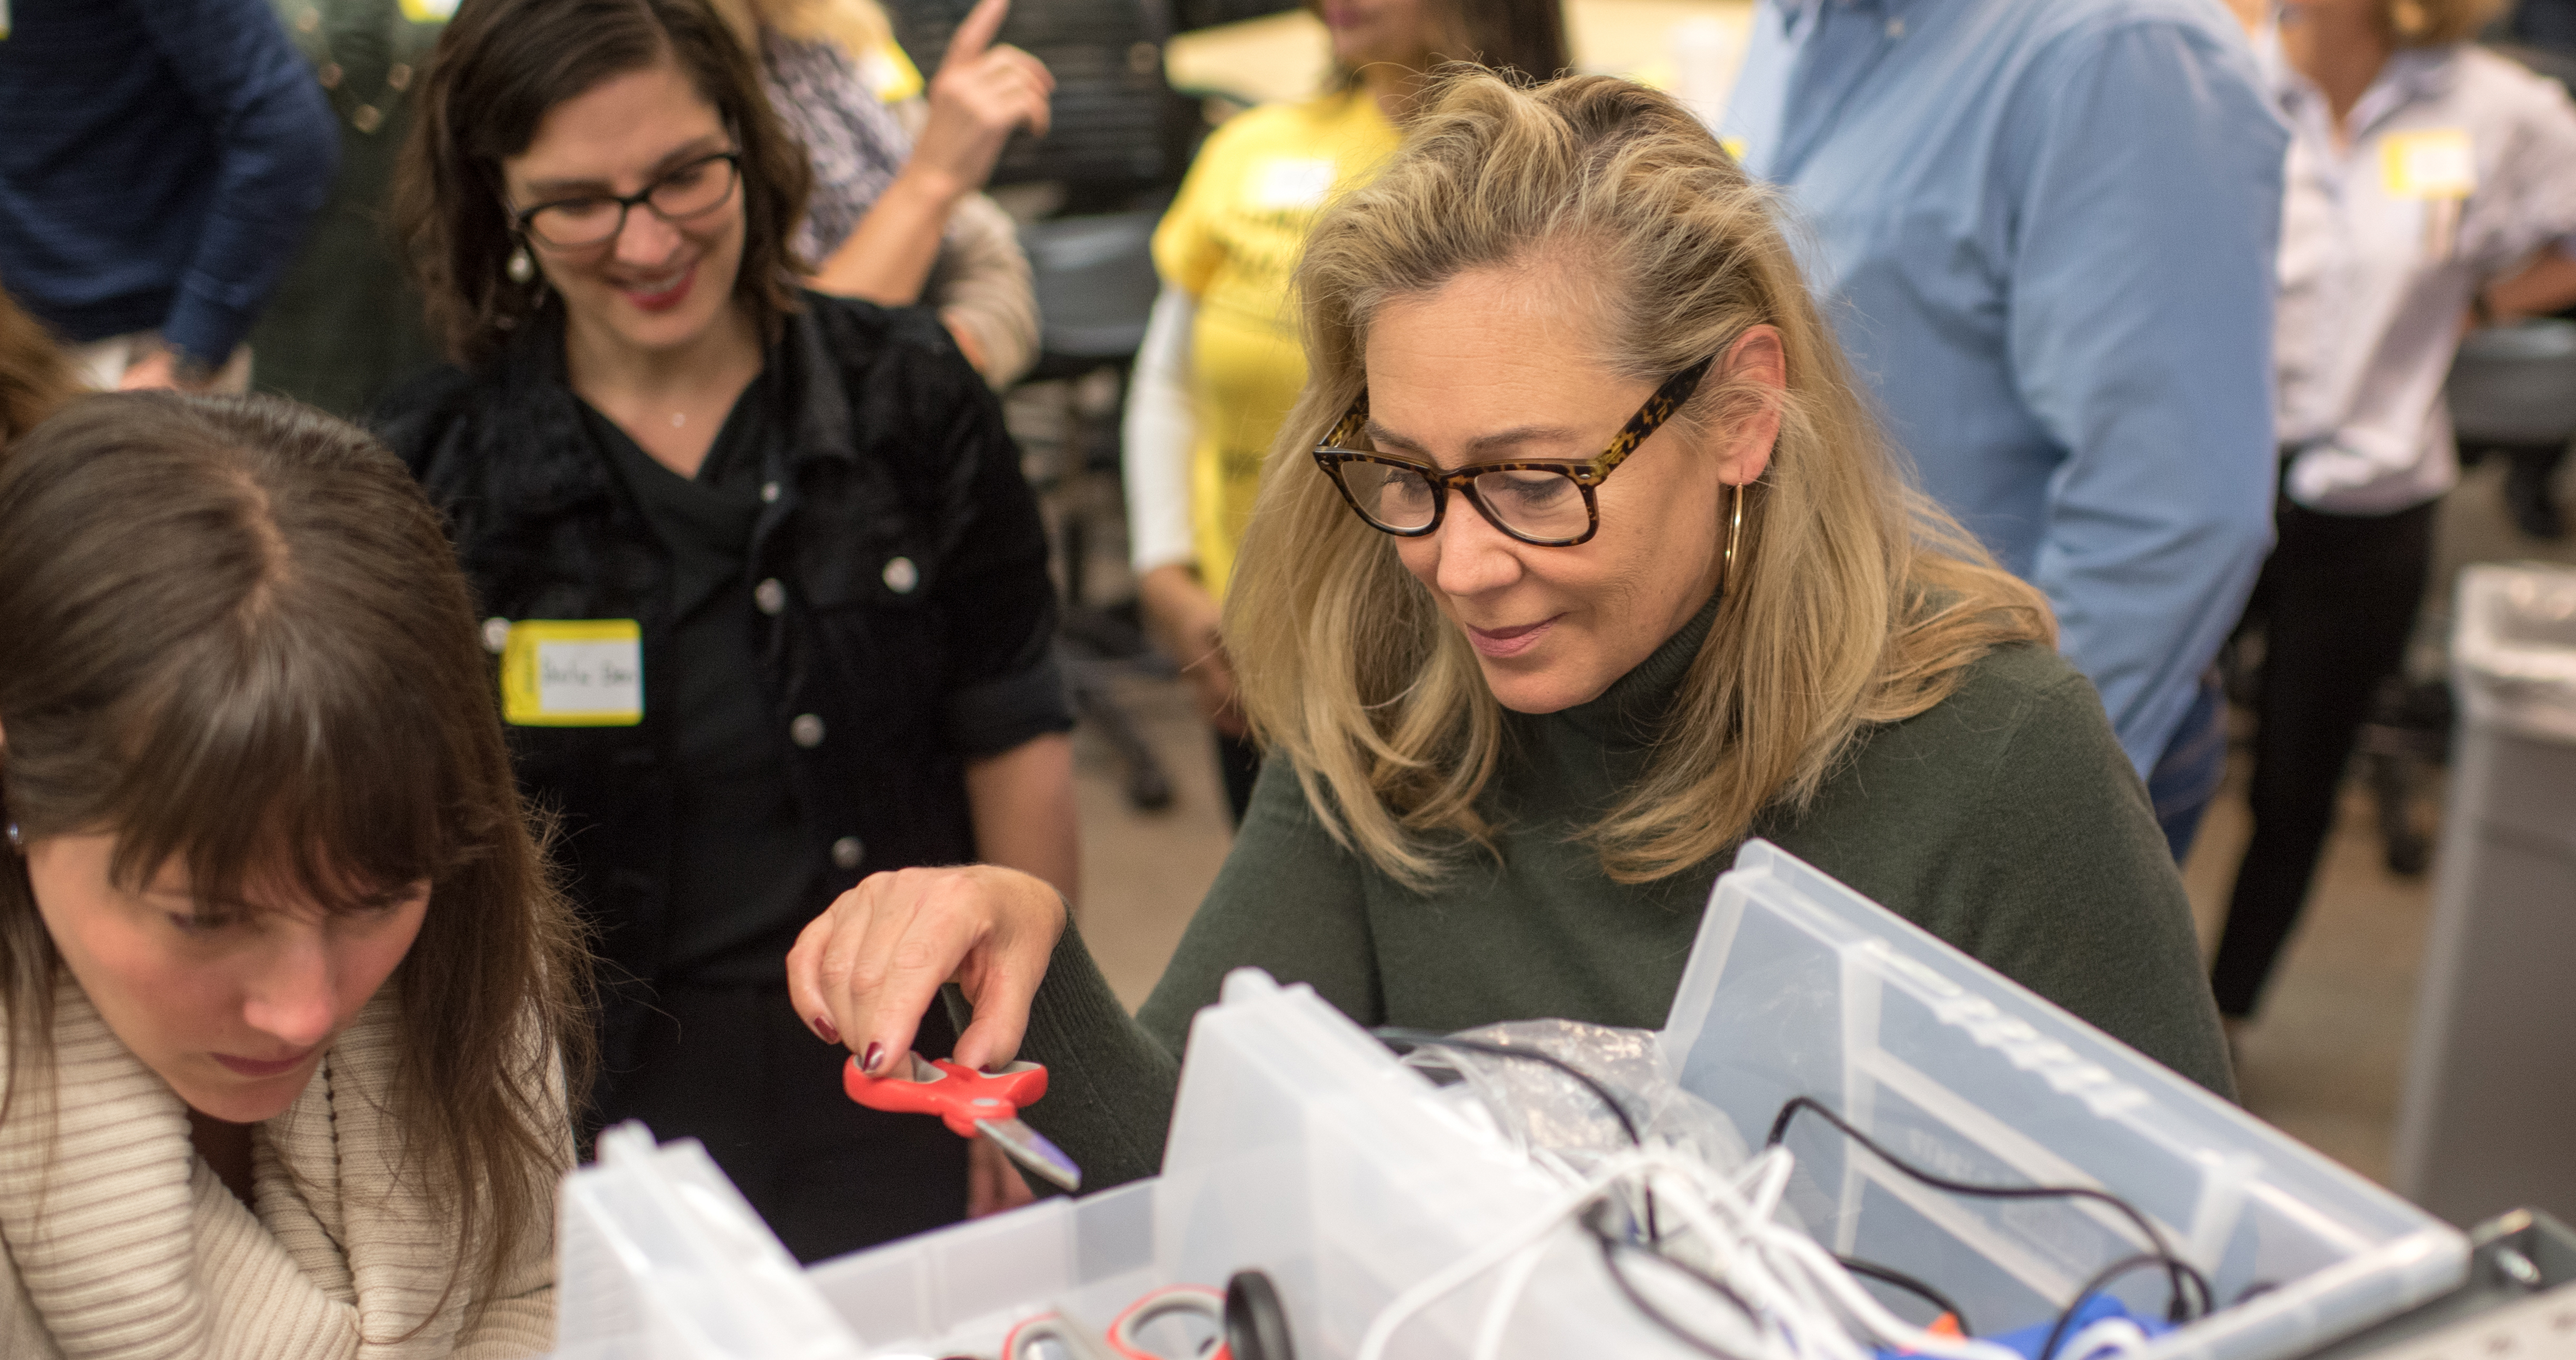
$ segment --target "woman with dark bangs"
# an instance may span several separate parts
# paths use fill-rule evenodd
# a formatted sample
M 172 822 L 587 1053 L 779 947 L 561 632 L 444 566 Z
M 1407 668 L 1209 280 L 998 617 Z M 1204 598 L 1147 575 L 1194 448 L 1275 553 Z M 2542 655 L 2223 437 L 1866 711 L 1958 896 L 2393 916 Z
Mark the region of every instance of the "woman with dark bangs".
M 552 1344 L 553 1192 L 572 1159 L 565 1077 L 585 1068 L 587 955 L 529 828 L 513 782 L 472 609 L 438 517 L 391 454 L 355 428 L 274 399 L 129 394 L 79 401 L 0 452 L 0 995 L 9 1076 L 0 1109 L 0 1234 L 10 1266 L 0 1302 L 0 1355 L 181 1354 L 221 1357 L 521 1356 Z
M 1054 600 L 1040 520 L 995 399 L 935 314 L 804 291 L 788 236 L 802 217 L 808 158 L 777 121 L 756 64 L 705 0 L 464 0 L 421 87 L 398 212 L 456 365 L 395 396 L 378 412 L 386 438 L 448 514 L 503 677 L 504 712 L 524 789 L 560 816 L 572 897 L 600 927 L 607 977 L 595 1126 L 639 1118 L 661 1138 L 697 1137 L 794 1254 L 809 1261 L 948 1223 L 1025 1186 L 933 1121 L 861 1109 L 843 1096 L 828 1020 L 790 1008 L 783 965 L 803 923 L 870 872 L 987 860 L 1072 892 L 1076 860 L 1067 705 L 1052 658 Z

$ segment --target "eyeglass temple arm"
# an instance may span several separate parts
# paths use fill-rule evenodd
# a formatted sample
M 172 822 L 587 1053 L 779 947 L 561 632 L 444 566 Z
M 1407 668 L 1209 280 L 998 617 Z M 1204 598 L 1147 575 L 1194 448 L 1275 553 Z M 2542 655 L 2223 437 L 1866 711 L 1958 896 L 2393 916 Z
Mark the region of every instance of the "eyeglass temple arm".
M 1339 447 L 1356 435 L 1366 419 L 1368 408 L 1367 394 L 1364 388 L 1337 423 L 1327 431 L 1317 447 Z
M 1622 427 L 1602 453 L 1592 460 L 1595 482 L 1605 477 L 1631 454 L 1686 403 L 1714 362 L 1713 355 L 1675 373 L 1659 386 Z

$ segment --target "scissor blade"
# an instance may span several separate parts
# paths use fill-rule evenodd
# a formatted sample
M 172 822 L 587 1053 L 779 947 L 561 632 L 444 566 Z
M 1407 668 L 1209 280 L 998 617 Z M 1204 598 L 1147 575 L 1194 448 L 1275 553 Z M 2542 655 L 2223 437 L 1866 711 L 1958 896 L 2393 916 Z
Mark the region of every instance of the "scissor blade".
M 1068 1192 L 1078 1191 L 1082 1176 L 1081 1170 L 1065 1153 L 1023 1121 L 1012 1119 L 977 1120 L 976 1127 L 1024 1168 Z

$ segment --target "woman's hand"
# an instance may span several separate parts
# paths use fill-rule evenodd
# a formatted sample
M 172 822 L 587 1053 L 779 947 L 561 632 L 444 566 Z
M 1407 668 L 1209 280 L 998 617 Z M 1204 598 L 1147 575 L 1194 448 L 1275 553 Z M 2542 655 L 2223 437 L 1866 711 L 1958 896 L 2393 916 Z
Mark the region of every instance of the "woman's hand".
M 1011 132 L 1025 125 L 1036 136 L 1044 136 L 1050 124 L 1053 77 L 1041 61 L 1020 48 L 992 43 L 1008 12 L 1009 0 L 982 0 L 955 31 L 942 64 L 927 88 L 929 115 L 904 173 L 932 177 L 951 200 L 982 188 Z
M 954 1061 L 980 1071 L 1011 1061 L 1024 1035 L 1033 994 L 1065 924 L 1065 905 L 1055 889 L 1031 875 L 986 864 L 951 868 L 911 868 L 870 875 L 806 927 L 786 961 L 792 1003 L 820 1037 L 858 1052 L 863 1070 L 881 1075 L 911 1050 L 918 1023 L 944 983 L 956 982 L 973 1008 L 973 1019 L 954 1046 Z
M 1157 643 L 1178 662 L 1190 680 L 1201 711 L 1218 731 L 1240 740 L 1248 729 L 1238 698 L 1236 682 L 1220 636 L 1221 608 L 1189 566 L 1172 564 L 1152 569 L 1139 582 L 1139 603 L 1148 628 Z

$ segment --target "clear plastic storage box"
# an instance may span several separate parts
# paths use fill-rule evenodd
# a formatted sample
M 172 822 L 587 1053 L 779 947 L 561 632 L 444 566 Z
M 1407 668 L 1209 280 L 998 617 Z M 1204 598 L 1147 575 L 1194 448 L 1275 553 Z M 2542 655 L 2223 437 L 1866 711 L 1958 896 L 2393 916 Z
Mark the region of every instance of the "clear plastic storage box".
M 1747 1146 L 1759 1147 L 1783 1101 L 1802 1094 L 1826 1104 L 1901 1156 L 1962 1181 L 2094 1183 L 2132 1202 L 2213 1279 L 2221 1312 L 2156 1341 L 2150 1356 L 2259 1360 L 2293 1355 L 2447 1290 L 2465 1277 L 2469 1245 L 2461 1234 L 2148 1061 L 1775 848 L 1755 841 L 1717 886 L 1664 1036 L 1665 1056 L 1681 1083 L 1724 1111 Z M 1530 1168 L 1458 1087 L 1439 1089 L 1310 992 L 1246 969 L 1194 1023 L 1162 1176 L 1077 1201 L 1059 1200 L 815 1266 L 803 1280 L 865 1356 L 994 1349 L 1013 1320 L 1052 1306 L 1101 1324 L 1150 1287 L 1176 1281 L 1221 1286 L 1234 1270 L 1257 1266 L 1271 1274 L 1288 1306 L 1302 1360 L 1350 1356 L 1376 1314 L 1402 1291 L 1561 1202 L 1562 1187 Z M 1814 1119 L 1800 1119 L 1788 1139 L 1801 1164 L 1787 1206 L 1826 1246 L 1931 1279 L 1991 1333 L 2051 1319 L 2087 1276 L 2141 1246 L 2114 1215 L 2061 1201 L 1958 1200 L 1897 1177 Z M 1675 1357 L 1696 1354 L 1638 1315 L 1608 1279 L 1589 1239 L 1561 1231 L 1513 1311 L 1501 1355 Z M 1486 1277 L 1420 1315 L 1388 1354 L 1448 1358 L 1471 1353 L 1494 1282 Z M 2161 1311 L 2163 1277 L 2141 1272 L 2117 1288 L 2139 1313 Z M 655 1356 L 761 1354 L 745 1342 Z M 566 1298 L 567 1349 L 583 1307 Z
M 1682 1085 L 1723 1108 L 1755 1147 L 1786 1100 L 1802 1093 L 1829 1105 L 1892 1151 L 1960 1181 L 2100 1185 L 2150 1215 L 2184 1256 L 2209 1273 L 2221 1311 L 2159 1341 L 2153 1355 L 2253 1360 L 2296 1354 L 2449 1290 L 2466 1278 L 2468 1241 L 2456 1230 L 2142 1056 L 1773 846 L 1753 842 L 1717 885 L 1664 1035 Z M 2074 1202 L 1991 1202 L 1949 1196 L 1904 1180 L 1812 1118 L 1799 1120 L 1786 1140 L 1800 1164 L 1788 1203 L 1830 1249 L 1926 1273 L 1979 1319 L 2018 1325 L 2051 1317 L 2091 1273 L 2139 1249 L 2110 1212 Z M 2117 1290 L 2141 1313 L 2162 1308 L 2163 1277 L 2141 1271 Z

